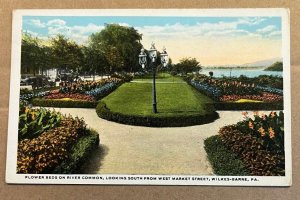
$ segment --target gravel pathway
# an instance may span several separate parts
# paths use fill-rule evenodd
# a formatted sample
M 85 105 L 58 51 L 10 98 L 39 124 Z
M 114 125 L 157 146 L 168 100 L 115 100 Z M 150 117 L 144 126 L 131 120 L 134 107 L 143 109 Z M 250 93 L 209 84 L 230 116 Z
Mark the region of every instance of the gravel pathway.
M 204 147 L 204 139 L 210 136 L 217 134 L 220 127 L 238 122 L 243 118 L 240 111 L 225 111 L 219 112 L 220 118 L 214 122 L 209 124 L 195 126 L 176 128 L 154 128 L 134 126 L 120 124 L 102 119 L 98 117 L 94 109 L 56 108 L 57 111 L 74 116 L 83 117 L 89 127 L 95 129 L 100 135 L 100 148 L 94 152 L 90 159 L 83 168 L 84 173 L 115 174 L 157 174 L 202 175 L 207 175 L 212 174 L 212 169 L 207 159 Z

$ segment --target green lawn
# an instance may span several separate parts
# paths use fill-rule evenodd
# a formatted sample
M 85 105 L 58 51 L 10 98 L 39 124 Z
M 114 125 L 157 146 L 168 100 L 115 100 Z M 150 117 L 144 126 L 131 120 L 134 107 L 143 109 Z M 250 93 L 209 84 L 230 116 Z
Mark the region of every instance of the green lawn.
M 212 100 L 198 92 L 178 77 L 173 77 L 168 74 L 160 74 L 158 77 L 156 86 L 157 90 L 157 104 L 158 114 L 152 114 L 152 89 L 151 78 L 147 79 L 134 79 L 134 81 L 138 81 L 140 82 L 126 83 L 121 86 L 114 92 L 102 100 L 112 112 L 116 112 L 130 115 L 157 116 L 159 117 L 181 115 L 181 116 L 198 114 L 205 114 L 210 113 L 212 108 L 204 103 L 211 103 Z

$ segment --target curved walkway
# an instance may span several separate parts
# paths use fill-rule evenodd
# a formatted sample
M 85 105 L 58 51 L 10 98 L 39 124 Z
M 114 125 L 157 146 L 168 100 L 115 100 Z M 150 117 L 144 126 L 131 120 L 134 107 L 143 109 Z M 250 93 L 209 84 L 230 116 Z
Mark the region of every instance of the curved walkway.
M 154 174 L 203 175 L 207 175 L 212 174 L 212 169 L 206 157 L 206 153 L 204 149 L 204 139 L 210 136 L 217 134 L 220 127 L 235 123 L 243 118 L 240 111 L 225 111 L 219 112 L 220 118 L 212 123 L 203 125 L 177 128 L 152 128 L 126 125 L 108 121 L 98 117 L 94 109 L 66 108 L 54 108 L 60 112 L 66 114 L 70 113 L 73 117 L 77 116 L 84 119 L 90 128 L 96 129 L 100 136 L 100 148 L 96 150 L 90 159 L 83 168 L 83 173 L 116 174 Z

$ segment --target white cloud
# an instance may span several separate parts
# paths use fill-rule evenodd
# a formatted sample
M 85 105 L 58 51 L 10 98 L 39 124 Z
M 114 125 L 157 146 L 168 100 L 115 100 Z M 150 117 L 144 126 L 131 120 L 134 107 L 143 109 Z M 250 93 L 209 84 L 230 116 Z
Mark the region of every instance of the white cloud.
M 266 20 L 266 18 L 264 17 L 242 17 L 244 18 L 240 18 L 237 23 L 239 24 L 243 24 L 250 25 L 250 26 L 257 25 Z
M 62 26 L 66 25 L 66 22 L 64 20 L 58 19 L 54 19 L 52 20 L 51 20 L 47 22 L 47 26 Z
M 255 30 L 259 33 L 260 33 L 264 34 L 272 31 L 276 29 L 277 28 L 273 25 L 269 25 L 263 28 Z
M 60 34 L 64 35 L 69 38 L 81 44 L 87 42 L 89 36 L 93 33 L 101 31 L 104 27 L 105 26 L 99 26 L 91 23 L 86 26 L 49 26 L 48 29 L 48 33 L 50 36 L 54 36 Z
M 268 36 L 271 37 L 277 36 L 281 36 L 281 31 L 272 31 L 274 32 L 270 32 Z
M 27 22 L 27 23 L 36 27 L 41 28 L 45 28 L 46 26 L 46 24 L 41 22 L 39 19 L 32 19 Z

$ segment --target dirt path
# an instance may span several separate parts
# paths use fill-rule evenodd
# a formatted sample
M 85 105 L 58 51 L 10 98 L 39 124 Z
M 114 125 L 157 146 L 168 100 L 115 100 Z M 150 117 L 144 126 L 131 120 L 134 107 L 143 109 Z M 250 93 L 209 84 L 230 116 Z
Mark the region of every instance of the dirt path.
M 94 109 L 55 108 L 57 111 L 74 116 L 83 117 L 89 127 L 95 129 L 100 135 L 100 148 L 94 152 L 91 159 L 84 167 L 84 173 L 115 174 L 182 174 L 207 175 L 212 174 L 212 169 L 206 157 L 203 140 L 209 136 L 216 135 L 220 127 L 242 120 L 242 116 L 240 111 L 235 112 L 229 111 L 218 112 L 221 118 L 212 123 L 204 125 L 176 128 L 153 128 L 125 125 L 112 122 L 99 118 Z

